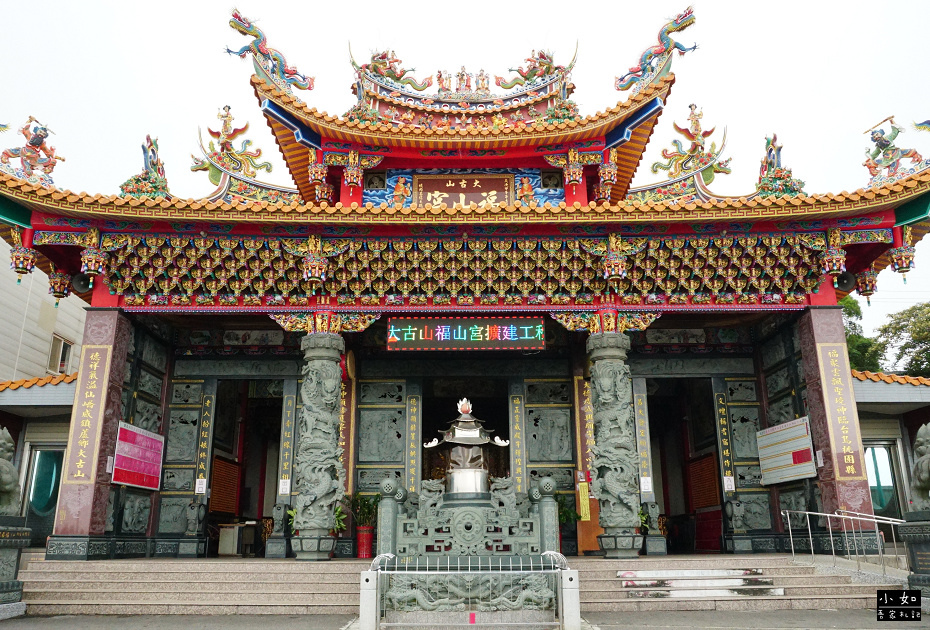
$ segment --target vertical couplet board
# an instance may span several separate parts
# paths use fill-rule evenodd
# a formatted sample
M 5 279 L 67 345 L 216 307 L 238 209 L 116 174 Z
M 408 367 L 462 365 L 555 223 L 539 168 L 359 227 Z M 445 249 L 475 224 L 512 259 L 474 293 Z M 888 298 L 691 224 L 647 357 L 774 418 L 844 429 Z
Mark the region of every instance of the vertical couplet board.
M 83 345 L 74 401 L 68 446 L 66 450 L 64 472 L 61 484 L 94 484 L 98 465 L 98 454 L 102 432 L 112 353 L 112 345 Z
M 197 429 L 197 443 L 194 480 L 194 494 L 199 495 L 206 495 L 209 486 L 211 458 L 214 428 L 215 407 L 217 379 L 206 379 L 204 385 L 204 392 L 201 405 L 200 416 Z
M 718 452 L 724 496 L 724 502 L 736 499 L 736 482 L 734 468 L 734 461 L 732 437 L 732 430 L 728 408 L 728 400 L 725 379 L 714 377 L 712 381 L 718 441 Z
M 416 492 L 419 488 L 421 461 L 421 450 L 422 396 L 418 394 L 414 395 L 407 394 L 406 403 L 406 413 L 407 429 L 406 436 L 407 446 L 404 457 L 405 465 L 405 484 L 409 492 Z M 408 392 L 420 390 L 408 383 Z
M 285 380 L 283 387 L 281 432 L 280 437 L 277 494 L 276 501 L 279 503 L 290 504 L 290 500 L 293 475 L 293 458 L 295 450 L 297 430 L 297 424 L 299 415 L 297 407 L 297 394 L 298 382 L 294 380 Z
M 525 433 L 524 396 L 518 392 L 522 392 L 524 386 L 522 381 L 511 381 L 510 386 L 509 409 L 510 431 L 511 441 L 510 445 L 511 469 L 511 475 L 514 481 L 515 493 L 526 492 L 528 488 L 526 476 L 526 454 Z
M 655 498 L 650 435 L 647 402 L 646 378 L 636 377 L 632 381 L 634 404 L 634 417 L 640 473 L 639 478 L 640 493 L 642 502 L 655 502 Z
M 827 423 L 836 481 L 857 481 L 867 479 L 863 465 L 863 450 L 856 404 L 851 381 L 851 373 L 846 345 L 841 343 L 818 343 L 817 348 Z

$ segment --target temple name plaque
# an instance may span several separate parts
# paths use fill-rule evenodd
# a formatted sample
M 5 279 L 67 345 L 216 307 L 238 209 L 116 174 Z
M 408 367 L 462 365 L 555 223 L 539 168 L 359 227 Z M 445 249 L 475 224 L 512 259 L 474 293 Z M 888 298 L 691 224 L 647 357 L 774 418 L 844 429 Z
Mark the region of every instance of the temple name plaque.
M 387 350 L 545 350 L 545 327 L 543 317 L 504 316 L 500 317 L 401 317 L 388 319 Z

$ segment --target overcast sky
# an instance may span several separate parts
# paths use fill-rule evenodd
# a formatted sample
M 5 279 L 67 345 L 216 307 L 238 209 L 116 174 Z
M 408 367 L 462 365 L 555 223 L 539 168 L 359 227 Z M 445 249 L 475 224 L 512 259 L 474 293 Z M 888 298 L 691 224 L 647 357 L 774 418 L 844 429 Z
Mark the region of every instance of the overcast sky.
M 689 102 L 703 109 L 705 129 L 717 125 L 716 141 L 728 127 L 727 148 L 733 173 L 712 183 L 716 193 L 736 196 L 753 191 L 766 136 L 777 132 L 784 164 L 806 183 L 806 193 L 851 191 L 866 185 L 869 176 L 861 163 L 869 142 L 863 131 L 891 114 L 908 127 L 897 143 L 930 157 L 930 133 L 915 131 L 909 123 L 930 118 L 930 87 L 921 64 L 926 45 L 925 1 L 865 2 L 782 1 L 767 3 L 712 0 L 695 4 L 696 24 L 672 37 L 699 49 L 673 61 L 677 81 L 633 184 L 642 185 L 658 180 L 647 168 L 675 136 L 671 121 L 686 122 Z M 217 109 L 229 103 L 238 125 L 251 122 L 249 136 L 275 166 L 267 181 L 293 187 L 249 84 L 251 62 L 224 54 L 250 41 L 227 26 L 232 5 L 228 2 L 47 1 L 39 3 L 3 3 L 5 57 L 0 121 L 15 128 L 0 137 L 0 147 L 21 146 L 16 131 L 31 114 L 55 131 L 51 142 L 66 159 L 53 174 L 59 188 L 105 194 L 117 193 L 119 184 L 142 169 L 141 145 L 147 133 L 158 138 L 172 193 L 181 197 L 203 197 L 214 189 L 203 173 L 190 173 L 191 154 L 199 155 L 198 128 L 218 128 Z M 316 90 L 298 93 L 309 105 L 341 116 L 354 102 L 348 44 L 361 64 L 376 50 L 392 48 L 417 78 L 460 67 L 505 76 L 536 48 L 554 51 L 556 63 L 568 63 L 578 41 L 579 49 L 573 80 L 582 114 L 593 114 L 629 97 L 613 89 L 614 77 L 625 73 L 645 48 L 656 43 L 659 28 L 688 5 L 660 0 L 645 3 L 565 1 L 439 3 L 435 2 L 277 2 L 242 0 L 237 8 L 264 29 L 270 43 L 303 73 L 316 78 Z M 930 298 L 930 241 L 918 246 L 917 268 L 906 285 L 890 270 L 883 272 L 870 309 L 864 306 L 866 331 L 883 323 L 887 314 Z

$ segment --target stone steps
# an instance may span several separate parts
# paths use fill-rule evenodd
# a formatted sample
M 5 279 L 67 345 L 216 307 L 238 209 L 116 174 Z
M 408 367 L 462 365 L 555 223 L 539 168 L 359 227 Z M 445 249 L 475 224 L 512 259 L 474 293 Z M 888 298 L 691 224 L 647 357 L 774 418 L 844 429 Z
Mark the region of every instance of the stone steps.
M 223 603 L 232 605 L 259 600 L 264 605 L 305 605 L 328 606 L 343 605 L 357 608 L 359 604 L 359 593 L 273 592 L 263 589 L 257 594 L 255 589 L 230 591 L 214 589 L 210 584 L 203 584 L 195 591 L 184 592 L 151 590 L 145 591 L 128 591 L 81 589 L 60 590 L 46 589 L 31 589 L 22 599 L 29 605 L 32 601 L 74 603 L 80 602 L 97 603 L 104 601 L 122 603 L 135 602 L 141 600 L 151 603 L 188 603 L 192 605 L 202 603 Z
M 328 606 L 287 604 L 279 605 L 268 605 L 253 596 L 253 600 L 234 604 L 227 602 L 199 602 L 195 604 L 184 602 L 174 603 L 139 601 L 130 604 L 125 602 L 101 600 L 94 602 L 80 602 L 70 603 L 38 600 L 27 603 L 27 615 L 42 616 L 77 615 L 163 615 L 167 614 L 192 615 L 359 615 L 359 606 L 357 601 L 350 606 L 342 605 L 332 605 Z
M 622 592 L 594 591 L 583 590 L 580 596 L 583 608 L 586 602 L 595 602 L 612 601 L 620 599 L 648 598 L 653 599 L 682 599 L 708 597 L 716 598 L 776 596 L 805 597 L 813 595 L 865 595 L 870 594 L 874 599 L 877 586 L 861 584 L 852 585 L 827 583 L 818 585 L 777 586 L 765 585 L 752 585 L 729 588 L 699 585 L 689 587 L 655 588 L 632 588 L 622 589 Z M 882 588 L 892 588 L 891 584 Z
M 30 592 L 43 592 L 61 590 L 72 592 L 76 590 L 116 591 L 140 593 L 152 591 L 178 593 L 194 592 L 204 586 L 204 581 L 166 581 L 150 580 L 143 582 L 130 582 L 122 580 L 91 580 L 71 579 L 65 580 L 48 577 L 34 578 L 30 577 L 26 583 Z M 284 593 L 314 593 L 318 594 L 331 593 L 359 593 L 359 582 L 357 576 L 337 576 L 341 581 L 314 582 L 307 585 L 297 583 L 267 580 L 262 580 L 261 584 L 265 587 L 265 592 Z M 243 584 L 240 580 L 216 579 L 211 578 L 210 584 L 226 593 L 254 593 L 254 587 L 249 584 Z
M 828 608 L 874 608 L 876 589 L 881 588 L 900 588 L 893 585 L 854 584 L 848 574 L 817 574 L 815 567 L 791 564 L 791 556 L 729 556 L 677 558 L 673 557 L 608 561 L 606 565 L 589 560 L 571 563 L 579 572 L 581 607 L 583 612 L 657 611 L 664 610 L 762 610 Z
M 677 610 L 686 611 L 708 610 L 727 611 L 780 610 L 867 609 L 875 607 L 876 597 L 873 592 L 867 595 L 838 596 L 834 595 L 814 595 L 803 597 L 784 596 L 756 597 L 743 596 L 737 597 L 662 599 L 624 599 L 600 602 L 581 602 L 581 613 L 590 612 L 636 612 Z
M 143 559 L 81 562 L 50 561 L 32 562 L 20 573 L 28 615 L 178 614 L 203 615 L 249 614 L 306 615 L 321 614 L 359 614 L 359 573 L 371 565 L 369 560 L 343 560 L 316 563 L 285 560 L 239 559 Z M 660 610 L 746 610 L 874 608 L 877 585 L 852 584 L 849 575 L 816 575 L 814 567 L 791 564 L 791 556 L 722 556 L 717 555 L 613 560 L 569 557 L 569 567 L 579 570 L 582 612 L 612 612 Z
M 823 584 L 824 576 L 812 574 L 802 575 L 781 575 L 755 576 L 732 579 L 724 578 L 714 581 L 714 585 L 725 587 L 745 585 L 763 585 L 783 587 L 788 586 L 806 586 Z M 684 587 L 691 586 L 696 582 L 696 578 L 676 578 L 667 580 L 622 580 L 628 587 L 680 586 Z M 617 578 L 605 578 L 597 579 L 585 576 L 583 581 L 585 590 L 594 591 L 602 590 L 616 592 L 618 588 Z M 850 575 L 839 575 L 831 576 L 830 581 L 835 584 L 851 584 L 851 579 Z

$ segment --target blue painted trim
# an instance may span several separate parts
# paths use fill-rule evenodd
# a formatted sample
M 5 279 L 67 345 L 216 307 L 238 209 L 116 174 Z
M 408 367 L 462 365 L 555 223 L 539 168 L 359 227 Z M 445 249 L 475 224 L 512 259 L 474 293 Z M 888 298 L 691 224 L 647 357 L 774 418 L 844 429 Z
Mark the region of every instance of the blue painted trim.
M 322 142 L 321 135 L 310 128 L 298 120 L 291 114 L 282 109 L 280 106 L 266 98 L 259 106 L 262 112 L 280 123 L 293 132 L 294 136 L 298 143 L 304 146 L 317 149 L 322 150 Z
M 631 117 L 625 120 L 622 124 L 605 134 L 605 149 L 609 149 L 624 144 L 630 140 L 635 129 L 649 119 L 661 112 L 664 107 L 663 103 L 659 97 L 655 97 L 646 105 L 641 108 Z

